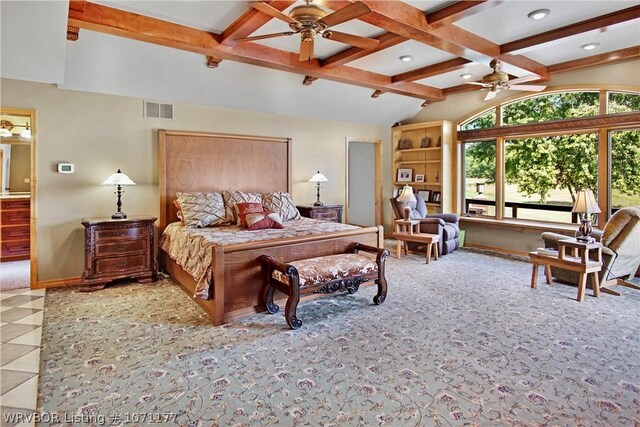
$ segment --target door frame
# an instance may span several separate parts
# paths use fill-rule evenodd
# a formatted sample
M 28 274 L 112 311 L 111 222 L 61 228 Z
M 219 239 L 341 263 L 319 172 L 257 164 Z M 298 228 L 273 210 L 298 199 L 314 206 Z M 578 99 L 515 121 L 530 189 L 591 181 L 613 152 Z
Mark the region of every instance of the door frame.
M 383 140 L 373 140 L 362 138 L 347 137 L 345 140 L 345 178 L 345 223 L 349 223 L 349 146 L 350 142 L 370 143 L 375 145 L 374 150 L 374 198 L 375 220 L 375 225 L 382 225 L 382 172 Z
M 30 249 L 30 289 L 37 289 L 38 278 L 37 246 L 36 241 L 37 236 L 36 229 L 37 220 L 36 211 L 36 196 L 37 182 L 36 159 L 36 147 L 37 131 L 36 110 L 16 108 L 0 106 L 0 114 L 5 115 L 23 116 L 28 118 L 31 131 L 30 156 Z

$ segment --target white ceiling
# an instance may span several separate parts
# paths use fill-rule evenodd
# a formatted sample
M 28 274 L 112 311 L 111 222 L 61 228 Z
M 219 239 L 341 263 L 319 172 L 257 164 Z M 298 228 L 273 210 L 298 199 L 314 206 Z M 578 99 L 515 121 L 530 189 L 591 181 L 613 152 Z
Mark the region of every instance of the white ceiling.
M 303 76 L 224 60 L 217 69 L 206 68 L 205 56 L 81 29 L 79 40 L 75 42 L 66 41 L 67 1 L 11 1 L 1 0 L 0 4 L 1 22 L 1 48 L 0 73 L 2 77 L 58 84 L 63 88 L 140 97 L 171 102 L 184 102 L 294 115 L 305 115 L 337 120 L 386 125 L 412 117 L 420 110 L 421 100 L 387 93 L 375 100 L 370 97 L 373 90 L 320 79 L 309 86 L 302 86 Z M 458 26 L 500 44 L 640 4 L 640 1 L 502 1 L 493 7 L 456 22 Z M 97 1 L 106 5 L 204 30 L 220 33 L 248 8 L 246 1 Z M 640 44 L 640 25 L 624 25 L 526 49 L 523 54 L 543 64 L 548 65 Z M 408 41 L 352 62 L 346 65 L 377 73 L 392 75 L 451 59 L 453 55 L 414 41 Z M 461 73 L 470 72 L 475 80 L 490 71 L 486 64 L 469 63 L 464 69 L 417 81 L 441 89 L 462 84 Z M 336 30 L 364 36 L 375 36 L 381 33 L 380 29 L 360 21 L 351 21 L 335 27 Z M 265 45 L 296 52 L 300 43 L 297 35 L 261 41 Z M 340 43 L 321 39 L 315 44 L 318 58 L 325 58 L 347 47 Z M 452 2 L 444 1 L 406 1 L 419 9 L 432 11 Z M 285 22 L 273 19 L 254 34 L 286 31 L 288 27 Z M 527 12 L 541 8 L 550 8 L 551 14 L 543 20 L 533 21 L 526 17 Z M 592 40 L 601 43 L 597 51 L 585 52 L 579 46 Z M 405 54 L 413 55 L 414 61 L 406 63 L 397 58 Z

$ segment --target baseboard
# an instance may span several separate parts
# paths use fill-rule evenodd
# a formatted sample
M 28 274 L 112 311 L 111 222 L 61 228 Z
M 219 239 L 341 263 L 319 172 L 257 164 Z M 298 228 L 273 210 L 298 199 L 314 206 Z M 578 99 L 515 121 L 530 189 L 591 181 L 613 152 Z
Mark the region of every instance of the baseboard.
M 478 249 L 491 251 L 509 255 L 528 256 L 528 252 L 518 251 L 488 246 L 465 242 L 463 247 L 466 247 Z
M 43 281 L 39 281 L 36 286 L 31 289 L 41 289 L 61 287 L 81 285 L 81 277 L 72 277 L 70 278 L 58 279 Z

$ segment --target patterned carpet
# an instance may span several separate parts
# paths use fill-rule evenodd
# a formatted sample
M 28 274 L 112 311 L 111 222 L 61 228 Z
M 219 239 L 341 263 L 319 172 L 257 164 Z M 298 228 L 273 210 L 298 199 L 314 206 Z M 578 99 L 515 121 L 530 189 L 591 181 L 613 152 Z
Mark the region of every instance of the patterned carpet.
M 151 285 L 117 285 L 91 294 L 59 289 L 47 292 L 38 407 L 45 413 L 85 415 L 115 425 L 127 421 L 143 426 L 152 420 L 183 425 L 320 425 L 327 426 L 384 425 L 401 426 L 594 425 L 637 426 L 640 421 L 640 292 L 621 287 L 622 297 L 604 295 L 599 299 L 592 298 L 590 289 L 584 303 L 575 302 L 576 288 L 557 284 L 530 289 L 530 264 L 462 249 L 427 265 L 419 255 L 388 260 L 389 295 L 384 305 L 372 306 L 374 287 L 365 288 L 353 295 L 336 295 L 301 304 L 297 313 L 304 323 L 299 331 L 288 330 L 282 314 L 258 314 L 222 327 L 212 327 L 201 310 L 167 279 Z

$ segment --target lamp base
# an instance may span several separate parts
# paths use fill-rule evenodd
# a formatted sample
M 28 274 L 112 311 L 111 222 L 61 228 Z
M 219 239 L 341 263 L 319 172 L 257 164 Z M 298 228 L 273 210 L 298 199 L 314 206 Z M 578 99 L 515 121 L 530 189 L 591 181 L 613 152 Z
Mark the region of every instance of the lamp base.
M 127 215 L 125 213 L 121 212 L 116 212 L 110 217 L 113 219 L 126 219 L 127 217 Z
M 323 206 L 323 203 L 322 202 L 318 200 L 319 201 L 314 202 L 313 206 L 315 206 L 319 207 Z

